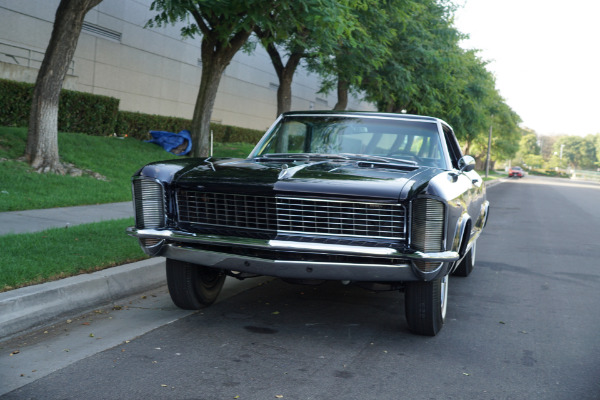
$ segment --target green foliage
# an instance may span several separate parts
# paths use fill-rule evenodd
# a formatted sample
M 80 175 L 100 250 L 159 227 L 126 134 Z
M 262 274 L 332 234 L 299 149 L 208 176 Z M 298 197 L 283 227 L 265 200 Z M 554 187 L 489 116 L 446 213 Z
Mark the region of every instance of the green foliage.
M 60 96 L 59 105 L 58 126 L 58 130 L 65 132 L 81 132 L 89 135 L 104 136 L 112 134 L 117 120 L 119 105 L 119 100 L 115 98 L 87 93 L 67 90 L 62 90 Z
M 523 158 L 524 163 L 529 167 L 536 168 L 542 168 L 544 165 L 544 160 L 542 156 L 541 155 L 531 154 L 526 154 Z
M 0 79 L 0 125 L 9 126 L 27 126 L 31 107 L 33 88 L 32 84 L 8 80 Z
M 214 141 L 222 143 L 247 143 L 256 144 L 261 139 L 265 132 L 251 129 L 232 126 L 227 125 L 211 124 L 211 129 L 214 135 Z
M 126 227 L 134 224 L 133 218 L 74 226 L 67 228 L 57 228 L 30 234 L 13 234 L 0 236 L 0 266 L 0 292 L 28 285 L 41 283 L 83 273 L 88 273 L 142 259 L 147 258 L 141 250 L 136 239 L 124 234 Z
M 532 133 L 533 134 L 527 134 L 523 136 L 520 140 L 519 149 L 523 156 L 528 155 L 538 155 L 540 152 L 540 148 L 537 143 L 538 139 L 537 140 L 537 135 Z
M 66 90 L 62 90 L 59 102 L 58 129 L 62 131 L 79 132 L 91 135 L 108 135 L 113 134 L 118 112 L 119 100 L 114 98 L 86 93 Z M 19 126 L 27 126 L 30 112 L 34 85 L 26 83 L 0 79 L 0 125 Z
M 227 1 L 213 0 L 154 0 L 151 5 L 151 10 L 158 12 L 146 25 L 151 26 L 160 26 L 181 22 L 185 23 L 181 31 L 184 37 L 202 36 L 201 49 L 202 66 L 201 81 L 190 131 L 194 142 L 192 151 L 194 156 L 207 156 L 209 151 L 210 120 L 220 80 L 225 69 L 235 55 L 247 42 L 255 27 L 261 22 L 264 29 L 271 31 L 273 22 L 272 15 L 279 14 L 286 16 L 291 15 L 288 11 L 296 0 L 231 0 Z
M 595 169 L 598 164 L 598 150 L 597 145 L 599 142 L 598 137 L 599 135 L 589 135 L 584 138 L 577 136 L 564 136 L 559 138 L 554 145 L 554 149 L 557 154 L 562 154 L 562 158 L 572 167 L 576 169 L 586 169 L 591 170 Z
M 486 151 L 489 128 L 493 123 L 494 128 L 492 153 L 495 158 L 515 156 L 520 132 L 517 125 L 520 120 L 517 114 L 506 105 L 496 89 L 494 77 L 486 68 L 487 63 L 479 58 L 476 51 L 464 51 L 458 43 L 464 36 L 453 25 L 454 5 L 448 1 L 427 0 L 423 1 L 395 0 L 390 2 L 396 12 L 387 14 L 396 16 L 382 26 L 394 34 L 389 41 L 387 55 L 384 62 L 364 74 L 360 87 L 371 101 L 375 102 L 381 111 L 402 112 L 440 117 L 452 125 L 459 140 L 465 146 L 465 151 L 480 157 Z
M 116 131 L 119 136 L 125 136 L 145 140 L 150 139 L 150 130 L 174 132 L 176 133 L 184 130 L 190 130 L 192 121 L 187 119 L 181 118 L 120 111 Z M 263 136 L 264 131 L 219 124 L 211 123 L 211 131 L 213 131 L 215 142 L 230 143 L 242 142 L 247 143 L 256 143 Z
M 297 0 L 290 3 L 290 7 L 279 9 L 272 13 L 267 20 L 258 22 L 254 30 L 270 57 L 279 80 L 277 113 L 279 114 L 290 110 L 292 97 L 291 92 L 292 79 L 295 71 L 302 59 L 307 59 L 311 65 L 318 64 L 317 60 L 329 60 L 329 55 L 335 53 L 342 42 L 353 41 L 353 36 L 357 28 L 350 4 L 356 5 L 354 0 Z
M 191 121 L 187 119 L 174 117 L 147 114 L 134 112 L 120 111 L 115 130 L 118 136 L 126 136 L 142 140 L 146 140 L 150 139 L 149 131 L 154 130 L 160 131 L 179 132 L 182 130 L 190 130 Z
M 89 170 L 102 175 L 107 180 L 99 180 L 88 174 L 80 176 L 64 176 L 53 174 L 40 174 L 33 172 L 27 163 L 18 160 L 23 154 L 27 138 L 27 128 L 15 127 L 0 127 L 0 212 L 21 210 L 127 201 L 131 199 L 130 177 L 140 168 L 150 162 L 179 157 L 167 152 L 160 146 L 130 138 L 100 137 L 81 134 L 59 132 L 58 137 L 61 156 L 61 161 L 72 164 L 81 169 Z M 260 136 L 260 132 L 224 126 L 217 126 L 220 130 L 217 137 L 227 137 L 234 141 L 228 143 L 214 142 L 214 156 L 245 158 L 251 151 Z M 241 143 L 235 138 L 251 138 L 253 142 Z
M 395 32 L 393 25 L 393 21 L 404 17 L 406 5 L 411 0 L 393 0 L 389 1 L 369 0 L 361 1 L 349 1 L 346 9 L 341 10 L 344 25 L 338 24 L 343 30 L 344 34 L 335 34 L 331 39 L 319 33 L 320 47 L 317 55 L 308 59 L 309 69 L 320 74 L 322 78 L 321 93 L 328 93 L 336 87 L 341 87 L 340 82 L 351 91 L 356 92 L 363 81 L 374 69 L 382 65 L 389 52 L 389 43 Z
M 600 133 L 599 133 L 595 135 L 595 139 L 596 157 L 597 162 L 596 163 L 597 166 L 600 167 Z
M 64 176 L 53 174 L 40 174 L 33 172 L 27 163 L 17 159 L 24 153 L 27 137 L 27 128 L 0 128 L 0 183 L 0 211 L 7 211 L 127 201 L 131 199 L 130 177 L 141 167 L 149 162 L 176 157 L 159 146 L 128 138 L 122 139 L 111 137 L 88 136 L 83 134 L 58 132 L 58 140 L 62 162 L 74 164 L 77 168 L 89 170 L 102 175 L 106 180 L 99 180 L 89 174 L 78 176 Z

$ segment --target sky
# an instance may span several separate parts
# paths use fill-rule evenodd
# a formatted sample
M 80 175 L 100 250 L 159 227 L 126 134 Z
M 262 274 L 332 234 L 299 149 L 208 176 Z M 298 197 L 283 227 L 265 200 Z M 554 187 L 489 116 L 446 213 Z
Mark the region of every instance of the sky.
M 533 130 L 540 135 L 553 135 L 562 134 L 583 136 L 600 132 L 600 0 L 455 0 L 459 7 L 455 14 L 455 27 L 471 37 L 462 43 L 463 48 L 482 50 L 479 54 L 482 59 L 489 61 L 488 68 L 496 77 L 496 86 L 504 100 L 522 119 L 522 126 Z

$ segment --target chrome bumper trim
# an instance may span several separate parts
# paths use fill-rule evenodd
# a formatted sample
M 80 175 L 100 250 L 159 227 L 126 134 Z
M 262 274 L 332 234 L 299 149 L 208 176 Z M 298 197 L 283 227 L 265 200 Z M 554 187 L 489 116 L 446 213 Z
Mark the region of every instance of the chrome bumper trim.
M 235 255 L 172 244 L 166 244 L 158 255 L 169 258 L 196 263 L 201 259 L 203 265 L 230 271 L 237 271 L 246 273 L 284 278 L 301 279 L 340 280 L 383 282 L 413 281 L 418 279 L 414 272 L 411 264 L 406 262 L 393 265 L 348 263 L 340 263 L 273 260 Z
M 235 237 L 215 235 L 199 235 L 191 233 L 167 230 L 145 229 L 138 229 L 129 226 L 127 234 L 140 238 L 150 238 L 163 239 L 181 243 L 214 244 L 230 245 L 273 250 L 291 250 L 311 252 L 322 252 L 336 254 L 357 255 L 379 257 L 398 258 L 412 260 L 450 262 L 460 259 L 458 251 L 448 251 L 432 253 L 425 253 L 417 251 L 405 252 L 392 248 L 375 247 L 342 245 L 274 240 Z

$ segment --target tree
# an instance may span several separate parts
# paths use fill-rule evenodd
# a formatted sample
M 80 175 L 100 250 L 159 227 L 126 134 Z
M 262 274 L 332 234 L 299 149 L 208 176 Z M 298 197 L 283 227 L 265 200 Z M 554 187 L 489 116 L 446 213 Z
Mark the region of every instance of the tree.
M 438 0 L 426 0 L 417 2 L 402 2 L 400 7 L 394 8 L 403 10 L 385 26 L 394 32 L 388 47 L 388 55 L 382 65 L 374 69 L 371 74 L 367 75 L 359 87 L 366 92 L 367 99 L 377 104 L 378 109 L 382 111 L 395 112 L 405 111 L 412 114 L 427 113 L 435 114 L 440 108 L 440 100 L 444 94 L 440 93 L 440 87 L 447 87 L 453 77 L 449 70 L 456 62 L 456 56 L 459 50 L 458 42 L 461 36 L 451 23 L 451 9 Z
M 332 54 L 333 48 L 341 38 L 349 36 L 353 25 L 349 15 L 349 7 L 346 0 L 297 0 L 290 3 L 290 7 L 284 15 L 271 13 L 269 26 L 259 23 L 254 30 L 270 57 L 279 81 L 279 85 L 277 93 L 277 116 L 284 112 L 290 111 L 292 99 L 292 82 L 294 74 L 302 59 L 309 57 L 314 58 L 320 55 Z
M 574 169 L 594 169 L 598 160 L 597 161 L 595 141 L 596 139 L 593 135 L 589 135 L 584 138 L 577 136 L 563 136 L 558 139 L 555 144 L 555 151 L 558 155 L 562 154 L 562 159 L 567 161 Z
M 597 161 L 596 164 L 599 168 L 600 166 L 600 134 L 596 134 L 595 136 L 595 140 L 596 158 Z
M 538 141 L 536 133 L 530 133 L 523 136 L 520 141 L 520 152 L 524 155 L 540 155 L 540 148 L 537 143 Z
M 57 9 L 51 37 L 34 87 L 33 98 L 29 121 L 28 138 L 25 153 L 25 158 L 37 172 L 52 172 L 64 174 L 66 170 L 59 160 L 58 137 L 58 109 L 60 93 L 70 63 L 75 51 L 85 15 L 103 0 L 61 0 Z
M 168 23 L 190 22 L 181 29 L 182 36 L 187 37 L 202 35 L 201 48 L 202 69 L 200 86 L 193 114 L 191 129 L 194 145 L 192 153 L 195 157 L 208 156 L 209 149 L 210 120 L 220 81 L 223 73 L 235 54 L 244 46 L 257 24 L 261 22 L 265 29 L 272 29 L 272 22 L 277 14 L 286 14 L 292 1 L 260 0 L 232 0 L 228 1 L 212 0 L 153 0 L 150 9 L 159 12 L 146 26 L 161 26 Z M 189 15 L 193 21 L 189 22 Z
M 404 19 L 408 18 L 408 9 L 414 5 L 413 0 L 364 0 L 353 5 L 351 14 L 347 17 L 352 23 L 353 28 L 347 36 L 339 37 L 331 51 L 322 53 L 320 57 L 309 60 L 309 68 L 321 75 L 323 79 L 320 92 L 328 93 L 336 88 L 337 94 L 337 102 L 333 110 L 343 110 L 347 108 L 349 91 L 360 92 L 362 83 L 368 76 L 379 78 L 375 70 L 382 66 L 389 55 L 389 46 L 396 33 L 395 26 Z

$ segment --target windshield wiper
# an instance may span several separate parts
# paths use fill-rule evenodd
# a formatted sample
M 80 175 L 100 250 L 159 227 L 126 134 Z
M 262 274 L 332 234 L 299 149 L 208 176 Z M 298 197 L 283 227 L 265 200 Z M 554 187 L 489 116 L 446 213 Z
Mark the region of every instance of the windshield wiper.
M 341 155 L 351 158 L 356 159 L 363 161 L 371 161 L 387 163 L 398 163 L 416 166 L 419 164 L 416 161 L 410 160 L 401 159 L 390 157 L 370 155 L 366 155 L 347 153 L 341 153 Z
M 285 160 L 294 159 L 311 159 L 315 158 L 324 159 L 341 159 L 346 160 L 350 159 L 346 156 L 337 154 L 317 153 L 269 153 L 255 157 L 258 159 L 268 159 L 272 160 L 279 159 L 287 159 Z

